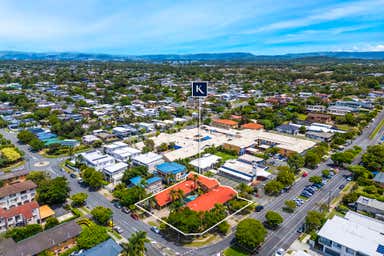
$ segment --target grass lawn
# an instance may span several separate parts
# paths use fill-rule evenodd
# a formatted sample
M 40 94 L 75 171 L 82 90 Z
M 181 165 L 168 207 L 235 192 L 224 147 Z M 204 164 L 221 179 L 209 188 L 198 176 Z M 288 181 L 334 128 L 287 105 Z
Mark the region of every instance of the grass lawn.
M 227 256 L 247 256 L 250 254 L 248 253 L 243 251 L 239 248 L 234 246 L 232 246 L 228 248 L 224 251 L 224 255 Z
M 381 129 L 384 125 L 384 118 L 379 124 L 373 131 L 369 136 L 370 139 L 373 139 Z
M 217 152 L 214 154 L 220 157 L 225 161 L 232 159 L 236 159 L 237 157 L 238 156 L 234 156 L 223 152 Z
M 346 131 L 350 130 L 350 129 L 353 127 L 347 124 L 340 124 L 335 126 L 337 127 L 337 128 L 341 130 Z
M 306 120 L 307 115 L 305 114 L 303 114 L 299 113 L 297 118 L 300 120 Z
M 198 240 L 193 241 L 190 243 L 185 244 L 185 246 L 190 247 L 199 247 L 204 246 L 209 244 L 214 240 L 215 240 L 217 236 L 212 234 L 210 235 L 204 239 Z

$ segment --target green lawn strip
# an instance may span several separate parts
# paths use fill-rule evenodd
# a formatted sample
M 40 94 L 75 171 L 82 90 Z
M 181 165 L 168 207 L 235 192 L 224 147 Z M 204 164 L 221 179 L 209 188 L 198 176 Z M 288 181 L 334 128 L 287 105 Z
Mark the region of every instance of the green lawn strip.
M 379 124 L 373 131 L 369 136 L 370 139 L 373 139 L 381 129 L 384 125 L 384 118 Z
M 250 254 L 246 252 L 235 246 L 232 246 L 228 248 L 224 251 L 224 256 L 247 256 Z
M 238 157 L 222 152 L 217 152 L 214 154 L 222 158 L 223 161 L 226 161 L 231 159 L 235 159 Z
M 13 171 L 11 170 L 21 166 L 25 164 L 25 160 L 21 160 L 23 161 L 20 161 L 16 163 L 4 168 L 0 168 L 0 171 L 7 173 L 8 172 Z

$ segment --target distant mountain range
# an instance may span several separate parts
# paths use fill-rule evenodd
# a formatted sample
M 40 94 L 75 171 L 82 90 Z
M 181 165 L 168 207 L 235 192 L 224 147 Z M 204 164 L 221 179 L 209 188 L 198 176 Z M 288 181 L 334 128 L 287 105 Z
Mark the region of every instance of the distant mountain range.
M 94 54 L 70 52 L 62 52 L 52 53 L 48 52 L 44 53 L 11 51 L 0 51 L 0 60 L 41 60 L 84 61 L 90 61 L 94 60 L 101 61 L 144 61 L 148 62 L 183 61 L 250 61 L 276 61 L 287 60 L 310 59 L 316 58 L 323 59 L 353 59 L 376 60 L 384 60 L 384 52 L 322 52 L 302 53 L 278 55 L 256 55 L 249 53 L 240 52 L 226 53 L 212 53 L 190 54 L 173 54 L 151 55 L 122 55 L 100 54 Z

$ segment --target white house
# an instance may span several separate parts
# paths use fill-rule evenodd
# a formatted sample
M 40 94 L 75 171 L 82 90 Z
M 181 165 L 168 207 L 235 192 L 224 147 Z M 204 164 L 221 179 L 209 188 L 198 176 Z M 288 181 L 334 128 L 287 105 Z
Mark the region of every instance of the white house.
M 118 141 L 108 144 L 103 145 L 104 152 L 107 154 L 112 154 L 115 150 L 123 148 L 128 147 L 128 144 L 125 143 L 120 141 Z
M 111 156 L 107 155 L 104 154 L 99 151 L 91 151 L 89 152 L 85 152 L 80 154 L 81 158 L 81 162 L 85 164 L 90 167 L 94 168 L 99 171 L 103 169 L 105 167 L 109 165 L 111 165 L 115 163 L 115 159 Z
M 344 217 L 340 217 L 336 215 L 331 219 L 326 222 L 318 233 L 320 247 L 324 255 L 331 256 L 335 255 L 344 256 L 382 256 L 384 247 L 384 237 L 382 233 L 384 229 L 384 222 L 350 211 Z
M 117 161 L 126 162 L 130 161 L 131 158 L 139 154 L 140 154 L 141 151 L 137 149 L 130 147 L 123 147 L 125 148 L 121 148 L 117 149 L 110 153 L 110 155 L 114 157 Z
M 121 162 L 119 162 L 105 167 L 103 168 L 103 172 L 106 178 L 106 180 L 114 184 L 117 184 L 121 182 L 123 176 L 125 171 L 128 167 L 128 164 Z
M 148 168 L 148 172 L 152 173 L 155 169 L 155 166 L 165 162 L 164 161 L 163 156 L 152 152 L 148 152 L 148 153 L 136 155 L 137 156 L 132 157 L 132 164 L 135 165 L 145 166 Z

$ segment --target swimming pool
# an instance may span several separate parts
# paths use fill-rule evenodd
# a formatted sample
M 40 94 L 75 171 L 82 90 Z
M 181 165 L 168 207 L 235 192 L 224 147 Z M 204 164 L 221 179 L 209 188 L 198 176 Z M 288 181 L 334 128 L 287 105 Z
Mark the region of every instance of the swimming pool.
M 186 197 L 185 200 L 186 203 L 190 202 L 194 200 L 199 196 L 196 195 L 190 195 Z

